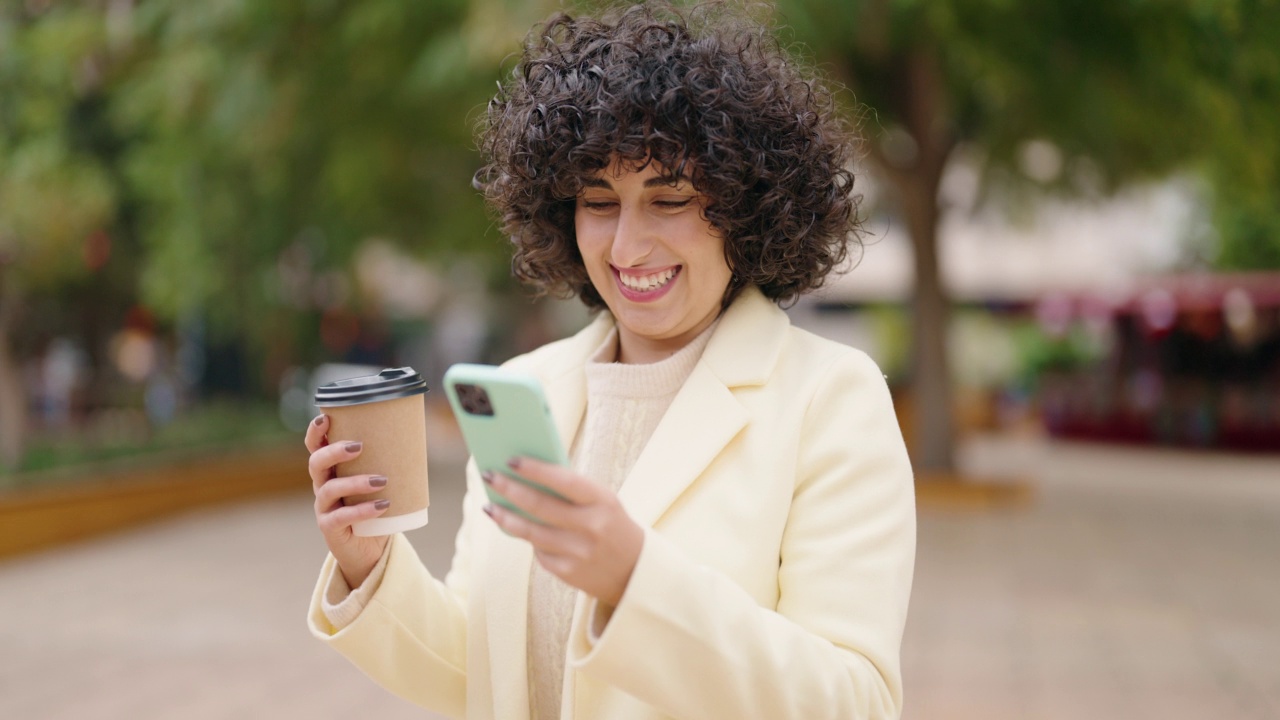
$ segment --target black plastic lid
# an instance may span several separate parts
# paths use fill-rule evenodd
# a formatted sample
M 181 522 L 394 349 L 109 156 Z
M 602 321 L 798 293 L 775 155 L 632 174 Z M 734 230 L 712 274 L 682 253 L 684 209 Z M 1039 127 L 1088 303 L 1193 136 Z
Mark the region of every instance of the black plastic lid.
M 315 404 L 319 407 L 347 406 L 403 398 L 428 392 L 425 380 L 411 367 L 384 369 L 376 375 L 362 376 L 332 382 L 317 388 L 315 396 Z

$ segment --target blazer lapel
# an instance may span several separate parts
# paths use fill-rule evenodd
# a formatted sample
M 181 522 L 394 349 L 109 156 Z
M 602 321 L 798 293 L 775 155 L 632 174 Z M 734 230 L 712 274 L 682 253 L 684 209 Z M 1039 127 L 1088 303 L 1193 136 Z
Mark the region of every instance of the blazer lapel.
M 494 527 L 485 580 L 485 610 L 488 628 L 487 635 L 493 699 L 494 718 L 498 720 L 514 720 L 529 718 L 527 656 L 524 650 L 527 643 L 527 628 L 528 588 L 533 556 L 531 547 L 527 542 L 509 537 Z
M 660 422 L 619 491 L 619 498 L 635 520 L 642 525 L 651 526 L 747 423 L 747 413 L 730 391 L 703 363 L 698 363 Z
M 533 556 L 532 547 L 526 541 L 514 539 L 495 529 L 486 570 L 485 597 L 488 632 L 489 655 L 494 689 L 494 717 L 500 720 L 526 720 L 530 715 L 528 690 L 527 645 L 528 590 Z M 605 312 L 589 326 L 569 340 L 540 366 L 549 369 L 538 372 L 558 434 L 567 451 L 573 440 L 585 411 L 586 393 L 584 368 L 586 360 L 613 327 L 610 316 Z
M 612 318 L 607 312 L 601 312 L 587 327 L 565 342 L 558 352 L 542 364 L 546 369 L 538 373 L 540 377 L 557 432 L 567 455 L 575 437 L 586 409 L 586 389 L 585 366 L 589 357 L 603 342 L 614 326 Z
M 699 362 L 663 417 L 619 492 L 620 500 L 639 524 L 652 526 L 748 422 L 749 414 L 733 394 L 733 388 L 762 384 L 772 372 L 781 351 L 790 324 L 786 314 L 751 286 L 726 310 Z
M 574 369 L 544 384 L 545 392 L 549 408 L 561 442 L 567 456 L 586 410 L 586 387 L 584 363 L 578 363 Z

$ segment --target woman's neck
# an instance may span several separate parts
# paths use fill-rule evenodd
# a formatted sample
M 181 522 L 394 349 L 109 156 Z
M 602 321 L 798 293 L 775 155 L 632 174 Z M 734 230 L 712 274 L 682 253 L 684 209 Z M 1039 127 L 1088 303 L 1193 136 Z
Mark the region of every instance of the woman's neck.
M 618 325 L 618 342 L 616 362 L 627 364 L 648 364 L 665 360 L 681 350 L 698 337 L 719 318 L 719 314 L 710 316 L 690 330 L 670 338 L 650 338 L 637 335 Z

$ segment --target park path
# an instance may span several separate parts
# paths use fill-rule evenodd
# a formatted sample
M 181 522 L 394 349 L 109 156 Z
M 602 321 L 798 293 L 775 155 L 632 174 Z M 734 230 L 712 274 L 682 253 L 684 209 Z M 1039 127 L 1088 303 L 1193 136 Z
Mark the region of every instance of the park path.
M 903 655 L 909 720 L 981 720 L 1280 718 L 1280 460 L 1055 444 L 1033 439 L 989 439 L 968 443 L 964 463 L 984 474 L 1021 474 L 1034 479 L 1033 501 L 1004 508 L 921 507 L 916 583 Z M 435 718 L 386 693 L 307 635 L 303 615 L 324 548 L 311 520 L 310 495 L 301 493 L 191 513 L 96 540 L 0 562 L 0 719 L 282 718 Z M 410 536 L 429 568 L 440 573 L 447 567 L 461 491 L 461 458 L 432 449 L 433 523 Z

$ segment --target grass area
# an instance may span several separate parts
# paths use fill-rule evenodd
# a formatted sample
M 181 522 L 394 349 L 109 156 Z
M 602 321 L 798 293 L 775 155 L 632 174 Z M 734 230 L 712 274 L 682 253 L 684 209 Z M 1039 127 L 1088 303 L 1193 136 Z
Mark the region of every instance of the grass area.
M 298 434 L 283 427 L 274 405 L 264 403 L 252 404 L 222 401 L 203 404 L 186 410 L 171 422 L 161 426 L 152 425 L 139 410 L 111 410 L 100 413 L 81 426 L 63 432 L 38 434 L 32 440 L 17 472 L 0 473 L 0 489 L 91 479 L 97 470 L 155 461 L 174 454 L 237 447 L 250 448 L 285 442 Z

